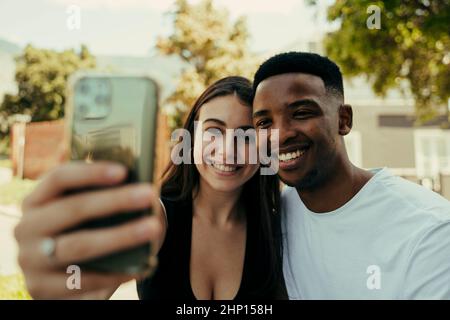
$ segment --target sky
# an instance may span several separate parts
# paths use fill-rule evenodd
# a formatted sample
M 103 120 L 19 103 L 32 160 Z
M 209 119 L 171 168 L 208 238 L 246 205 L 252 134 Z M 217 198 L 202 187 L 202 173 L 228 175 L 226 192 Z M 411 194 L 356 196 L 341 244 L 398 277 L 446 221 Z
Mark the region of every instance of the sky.
M 0 0 L 0 38 L 22 45 L 30 43 L 36 46 L 60 50 L 79 46 L 83 42 L 95 55 L 119 55 L 140 56 L 149 54 L 158 36 L 169 34 L 172 27 L 170 16 L 165 14 L 173 5 L 173 0 Z M 228 9 L 233 19 L 245 14 L 251 36 L 250 47 L 255 52 L 275 51 L 299 40 L 317 38 L 317 34 L 327 28 L 323 15 L 318 18 L 314 18 L 315 9 L 305 5 L 303 0 L 214 0 L 217 6 Z M 69 29 L 67 23 L 73 12 L 73 5 L 80 9 L 80 29 Z M 200 0 L 190 0 L 192 4 Z

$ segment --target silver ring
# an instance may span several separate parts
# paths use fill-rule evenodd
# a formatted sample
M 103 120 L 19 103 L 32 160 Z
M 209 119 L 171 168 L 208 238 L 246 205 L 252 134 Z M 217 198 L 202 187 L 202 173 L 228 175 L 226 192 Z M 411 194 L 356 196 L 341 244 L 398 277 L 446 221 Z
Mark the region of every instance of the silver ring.
M 42 240 L 40 248 L 42 253 L 54 263 L 56 251 L 56 243 L 55 239 L 51 238 L 52 237 L 48 237 Z

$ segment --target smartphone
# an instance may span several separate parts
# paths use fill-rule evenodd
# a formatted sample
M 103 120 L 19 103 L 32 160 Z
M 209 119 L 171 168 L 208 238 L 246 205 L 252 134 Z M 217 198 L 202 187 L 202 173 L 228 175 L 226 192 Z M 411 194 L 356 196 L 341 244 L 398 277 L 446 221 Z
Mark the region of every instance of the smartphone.
M 93 162 L 103 160 L 118 162 L 126 166 L 128 173 L 125 183 L 152 182 L 155 159 L 156 133 L 158 106 L 158 86 L 154 80 L 146 76 L 81 73 L 74 76 L 69 79 L 65 119 L 66 127 L 66 141 L 70 147 L 70 161 L 76 161 Z M 100 257 L 77 264 L 84 270 L 130 274 L 140 274 L 145 275 L 151 273 L 156 263 L 155 258 L 151 253 L 151 247 L 149 243 L 131 249 Z M 109 217 L 93 220 L 76 227 L 75 230 L 86 229 L 100 229 L 119 225 L 152 213 L 150 209 L 117 214 Z M 72 190 L 68 193 L 89 191 L 94 188 L 79 190 Z

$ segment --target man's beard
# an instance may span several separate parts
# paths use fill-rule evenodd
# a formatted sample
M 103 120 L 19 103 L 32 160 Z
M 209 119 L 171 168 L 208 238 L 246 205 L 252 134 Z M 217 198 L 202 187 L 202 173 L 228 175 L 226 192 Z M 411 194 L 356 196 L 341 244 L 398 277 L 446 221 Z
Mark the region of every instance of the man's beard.
M 316 189 L 322 185 L 327 180 L 331 173 L 331 172 L 330 168 L 326 168 L 322 165 L 320 168 L 317 166 L 315 167 L 306 174 L 295 186 L 296 189 L 301 190 L 308 191 L 312 191 Z
M 334 149 L 324 153 L 317 155 L 315 165 L 306 173 L 304 177 L 293 186 L 298 190 L 307 191 L 313 191 L 323 185 L 334 173 L 334 166 L 336 161 L 337 153 Z M 324 150 L 325 148 L 321 149 Z

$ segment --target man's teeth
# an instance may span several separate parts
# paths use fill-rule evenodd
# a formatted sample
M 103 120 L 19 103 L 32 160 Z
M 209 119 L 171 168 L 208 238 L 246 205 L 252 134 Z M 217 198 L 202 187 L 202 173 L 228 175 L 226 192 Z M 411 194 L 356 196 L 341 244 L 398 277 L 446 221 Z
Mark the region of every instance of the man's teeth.
M 236 171 L 237 169 L 237 167 L 224 165 L 222 164 L 217 164 L 213 163 L 212 166 L 222 171 L 229 172 Z
M 298 150 L 297 151 L 289 153 L 285 153 L 279 154 L 279 160 L 283 161 L 287 161 L 298 158 L 304 154 L 306 150 L 301 150 L 303 151 Z

